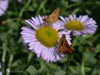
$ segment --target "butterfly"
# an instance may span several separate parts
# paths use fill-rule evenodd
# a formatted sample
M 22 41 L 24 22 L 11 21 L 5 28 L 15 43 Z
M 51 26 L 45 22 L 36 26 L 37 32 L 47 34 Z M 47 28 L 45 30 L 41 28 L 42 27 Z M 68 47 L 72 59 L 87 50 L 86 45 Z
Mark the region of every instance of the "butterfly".
M 45 23 L 51 24 L 58 21 L 58 18 L 60 10 L 59 8 L 56 8 L 52 13 L 43 19 L 43 21 L 47 22 Z
M 59 53 L 69 54 L 73 53 L 73 51 L 69 44 L 68 43 L 67 39 L 66 41 L 66 36 L 63 34 L 60 40 L 60 44 L 58 49 Z

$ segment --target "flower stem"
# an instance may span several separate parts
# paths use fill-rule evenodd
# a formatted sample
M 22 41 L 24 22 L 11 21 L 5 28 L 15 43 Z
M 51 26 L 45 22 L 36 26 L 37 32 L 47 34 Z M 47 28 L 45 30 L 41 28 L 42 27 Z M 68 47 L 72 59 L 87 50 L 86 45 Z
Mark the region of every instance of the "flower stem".
M 19 16 L 17 22 L 19 22 L 21 17 L 22 17 L 22 16 L 24 12 L 31 2 L 31 0 L 28 0 L 25 4 L 23 8 L 21 10 L 19 14 Z
M 83 51 L 82 58 L 81 69 L 81 71 L 82 75 L 85 75 L 85 70 L 84 66 L 85 68 L 84 59 L 84 53 Z
M 99 64 L 100 66 L 100 57 L 98 57 L 97 60 L 90 73 L 92 74 L 90 75 L 94 75 L 95 71 L 98 67 Z
M 31 51 L 28 56 L 28 61 L 24 69 L 23 70 L 24 73 L 33 61 L 32 58 L 33 60 L 33 53 Z
M 3 52 L 1 60 L 2 62 L 2 71 L 3 75 L 5 74 L 5 60 L 7 51 L 6 48 L 5 44 L 3 44 Z
M 38 9 L 37 10 L 36 14 L 34 15 L 38 15 L 42 8 L 44 8 L 45 4 L 46 4 L 47 0 L 44 0 L 40 5 Z
M 6 75 L 10 75 L 10 70 L 11 66 L 14 56 L 13 54 L 10 54 L 10 57 L 8 63 L 8 68 L 6 70 Z

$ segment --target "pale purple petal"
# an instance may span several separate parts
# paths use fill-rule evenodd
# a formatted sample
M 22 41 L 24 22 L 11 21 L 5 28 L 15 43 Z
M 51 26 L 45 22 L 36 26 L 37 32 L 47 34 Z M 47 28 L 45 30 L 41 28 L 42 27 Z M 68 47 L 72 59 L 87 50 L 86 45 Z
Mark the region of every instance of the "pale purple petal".
M 63 16 L 59 16 L 62 21 L 65 22 L 66 22 L 66 21 Z
M 20 3 L 22 3 L 24 1 L 22 0 L 16 0 Z
M 81 35 L 81 32 L 77 31 L 73 31 L 73 34 L 74 36 Z
M 64 29 L 63 24 L 63 22 L 62 21 L 58 21 L 58 22 L 52 24 L 53 28 L 54 28 L 58 31 L 59 30 Z
M 37 29 L 37 27 L 34 22 L 35 21 L 29 20 L 25 20 L 26 23 L 35 29 Z
M 69 18 L 70 20 L 74 20 L 74 16 L 72 15 L 70 15 Z
M 89 17 L 86 15 L 84 16 L 79 20 L 82 22 L 83 23 L 88 20 Z
M 8 0 L 0 0 L 0 16 L 4 14 L 8 7 Z

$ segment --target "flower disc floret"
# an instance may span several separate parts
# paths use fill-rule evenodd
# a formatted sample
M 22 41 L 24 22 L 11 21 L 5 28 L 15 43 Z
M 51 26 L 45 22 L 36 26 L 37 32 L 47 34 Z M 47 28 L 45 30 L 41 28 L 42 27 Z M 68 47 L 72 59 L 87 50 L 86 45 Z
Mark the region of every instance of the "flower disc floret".
M 42 26 L 38 29 L 37 29 L 36 33 L 36 37 L 40 43 L 48 47 L 52 47 L 56 45 L 58 41 L 58 33 L 55 29 L 50 26 Z
M 70 21 L 65 24 L 65 28 L 69 30 L 83 30 L 84 28 L 82 23 L 76 20 L 71 20 L 73 21 Z

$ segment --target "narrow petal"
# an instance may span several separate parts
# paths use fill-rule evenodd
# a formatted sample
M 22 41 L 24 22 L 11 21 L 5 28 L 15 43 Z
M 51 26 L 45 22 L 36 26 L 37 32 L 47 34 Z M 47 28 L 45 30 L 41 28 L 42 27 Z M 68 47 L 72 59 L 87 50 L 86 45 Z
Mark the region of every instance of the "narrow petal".
M 62 21 L 58 21 L 58 22 L 52 24 L 53 28 L 54 28 L 58 31 L 59 30 L 64 29 L 63 22 Z
M 62 21 L 66 22 L 66 21 L 63 16 L 59 16 Z
M 8 0 L 0 0 L 0 16 L 4 14 L 8 7 Z

